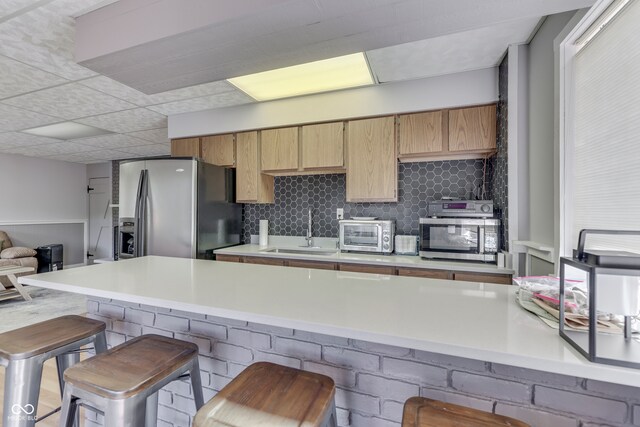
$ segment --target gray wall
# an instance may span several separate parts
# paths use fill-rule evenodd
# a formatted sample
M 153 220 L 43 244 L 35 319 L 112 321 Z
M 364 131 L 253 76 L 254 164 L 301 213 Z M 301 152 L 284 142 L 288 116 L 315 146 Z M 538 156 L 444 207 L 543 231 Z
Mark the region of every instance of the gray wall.
M 0 223 L 15 222 L 61 220 L 87 220 L 87 195 L 86 188 L 87 182 L 86 165 L 60 161 L 6 154 L 0 154 L 0 199 L 2 203 L 0 211 Z
M 529 48 L 529 117 L 529 190 L 530 228 L 529 239 L 533 241 L 548 245 L 554 246 L 554 205 L 555 201 L 554 196 L 555 187 L 554 178 L 554 114 L 555 110 L 554 89 L 554 79 L 557 72 L 554 66 L 554 40 L 576 12 L 567 12 L 562 14 L 552 15 L 547 18 L 531 42 Z
M 45 245 L 52 244 L 63 244 L 63 265 L 67 266 L 84 263 L 84 223 L 61 223 L 59 224 L 34 224 L 4 225 L 0 226 L 10 237 L 14 246 L 21 246 L 34 248 Z
M 84 263 L 84 221 L 88 220 L 87 177 L 86 165 L 46 159 L 6 154 L 0 154 L 0 201 L 0 229 L 7 231 L 15 246 L 37 247 L 44 244 L 59 243 L 64 244 L 64 261 L 66 265 Z

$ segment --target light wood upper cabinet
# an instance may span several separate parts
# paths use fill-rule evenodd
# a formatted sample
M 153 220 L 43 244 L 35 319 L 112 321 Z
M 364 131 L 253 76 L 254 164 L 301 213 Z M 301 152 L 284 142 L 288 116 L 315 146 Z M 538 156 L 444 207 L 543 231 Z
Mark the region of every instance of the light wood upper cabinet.
M 422 113 L 399 115 L 399 142 L 398 147 L 399 153 L 399 157 L 420 155 L 439 152 L 443 151 L 443 111 L 434 111 Z
M 201 147 L 200 138 L 183 138 L 181 139 L 175 139 L 171 140 L 171 157 L 190 157 L 201 158 Z
M 271 129 L 261 131 L 261 171 L 277 171 L 298 170 L 298 127 L 291 127 L 289 128 Z
M 233 134 L 227 134 L 223 135 L 215 135 L 203 137 L 201 141 L 202 151 L 202 157 L 205 162 L 220 166 L 229 167 L 235 167 L 235 139 Z
M 236 137 L 236 186 L 237 202 L 254 203 L 273 203 L 274 199 L 274 178 L 260 173 L 259 150 L 260 143 L 257 131 L 238 133 Z
M 344 167 L 344 126 L 343 122 L 334 122 L 321 124 L 302 126 L 301 136 L 302 168 L 305 169 L 340 168 Z
M 347 202 L 368 201 L 390 201 L 397 202 L 397 164 L 394 117 L 380 117 L 382 118 L 348 121 L 347 157 L 346 198 Z
M 449 110 L 449 142 L 448 147 L 451 152 L 483 150 L 491 150 L 496 148 L 496 104 L 491 105 Z

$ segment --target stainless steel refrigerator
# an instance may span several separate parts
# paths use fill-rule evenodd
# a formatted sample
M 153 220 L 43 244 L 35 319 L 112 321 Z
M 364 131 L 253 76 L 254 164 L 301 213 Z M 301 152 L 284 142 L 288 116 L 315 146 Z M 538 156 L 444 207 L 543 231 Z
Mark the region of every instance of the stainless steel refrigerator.
M 239 244 L 241 229 L 241 205 L 235 203 L 235 171 L 188 158 L 165 158 L 121 162 L 119 180 L 119 218 L 118 257 L 123 259 L 147 255 L 156 255 L 189 258 L 211 258 L 214 249 Z

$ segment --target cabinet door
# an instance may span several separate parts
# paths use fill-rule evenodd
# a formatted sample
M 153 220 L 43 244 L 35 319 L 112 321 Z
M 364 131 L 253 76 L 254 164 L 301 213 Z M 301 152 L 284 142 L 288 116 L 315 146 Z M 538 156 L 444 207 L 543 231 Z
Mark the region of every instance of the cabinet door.
M 512 285 L 512 275 L 495 274 L 485 273 L 461 272 L 454 272 L 454 280 L 464 281 L 479 282 Z
M 292 128 L 271 129 L 261 131 L 261 170 L 266 171 L 298 170 L 298 127 L 290 127 Z
M 396 268 L 392 266 L 379 266 L 375 265 L 353 264 L 339 264 L 339 270 L 341 271 L 356 272 L 377 274 L 394 275 L 396 274 Z
M 433 111 L 430 112 L 403 115 L 399 115 L 399 156 L 408 155 L 416 155 L 443 152 L 443 111 Z
M 496 148 L 496 104 L 492 105 L 449 110 L 449 152 L 461 151 L 488 150 Z
M 253 264 L 270 265 L 281 266 L 285 266 L 285 261 L 282 259 L 263 257 L 258 257 L 248 256 L 244 258 L 244 263 Z
M 220 166 L 229 167 L 235 167 L 235 142 L 233 134 L 228 134 L 224 135 L 216 135 L 203 137 L 201 142 L 202 148 L 202 157 L 205 162 Z
M 241 263 L 242 262 L 242 258 L 241 257 L 236 255 L 231 255 L 220 254 L 216 255 L 216 261 L 231 262 Z
M 173 139 L 171 142 L 171 157 L 190 157 L 201 158 L 201 151 L 200 138 L 183 138 L 181 139 Z
M 383 117 L 371 119 L 348 121 L 346 196 L 347 202 L 369 201 L 388 202 L 397 202 L 397 162 L 394 125 L 394 117 Z
M 452 273 L 447 270 L 423 269 L 419 268 L 398 268 L 398 276 L 416 277 L 438 279 L 452 280 L 453 278 Z
M 291 260 L 291 259 L 287 261 L 287 266 L 291 267 L 304 268 L 315 269 L 332 270 L 336 270 L 336 263 L 301 260 Z
M 274 181 L 273 177 L 261 174 L 259 170 L 258 151 L 259 147 L 258 132 L 248 132 L 238 133 L 236 139 L 236 186 L 237 202 L 254 203 L 273 203 L 274 197 Z
M 302 137 L 301 141 L 302 157 L 302 165 L 303 169 L 329 168 L 340 168 L 344 167 L 344 126 L 343 122 L 337 122 L 313 125 L 302 126 Z

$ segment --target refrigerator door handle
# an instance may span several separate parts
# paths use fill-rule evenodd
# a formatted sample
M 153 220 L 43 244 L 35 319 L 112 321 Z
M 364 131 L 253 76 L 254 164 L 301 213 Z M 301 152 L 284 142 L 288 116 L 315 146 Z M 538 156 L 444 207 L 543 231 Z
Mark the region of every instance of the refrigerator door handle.
M 146 251 L 147 209 L 148 185 L 149 181 L 148 176 L 148 170 L 146 169 L 142 171 L 142 185 L 140 197 L 139 225 L 139 229 L 137 234 L 139 235 L 139 245 L 138 256 L 142 256 L 146 255 Z
M 140 231 L 140 227 L 141 215 L 140 216 L 141 202 L 142 198 L 141 197 L 144 180 L 144 169 L 140 173 L 137 190 L 136 197 L 134 216 L 134 245 L 133 256 L 135 257 L 139 256 L 140 240 L 141 235 Z

